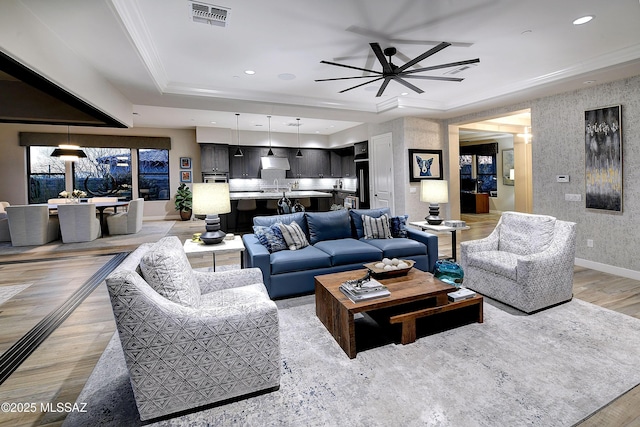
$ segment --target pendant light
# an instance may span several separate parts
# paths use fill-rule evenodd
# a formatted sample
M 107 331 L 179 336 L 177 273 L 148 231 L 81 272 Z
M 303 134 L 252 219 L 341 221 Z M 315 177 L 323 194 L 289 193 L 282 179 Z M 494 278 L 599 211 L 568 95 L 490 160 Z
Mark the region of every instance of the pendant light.
M 67 161 L 76 161 L 80 158 L 85 158 L 87 157 L 83 150 L 79 146 L 71 145 L 70 140 L 70 131 L 68 125 L 67 138 L 67 144 L 61 144 L 52 152 L 51 156 L 58 157 L 62 160 Z
M 267 154 L 267 156 L 274 156 L 271 145 L 271 124 L 270 126 L 271 120 L 271 116 L 266 116 L 268 117 L 269 125 L 268 133 L 269 143 L 269 150 Z
M 297 135 L 298 149 L 296 155 L 297 158 L 299 158 L 303 157 L 303 155 L 300 149 L 300 138 L 299 136 L 300 118 L 297 118 Z
M 243 153 L 241 149 L 240 150 L 239 137 L 239 127 L 238 123 L 239 119 L 239 113 L 236 113 L 236 120 L 237 140 L 237 148 L 234 154 L 234 157 L 243 157 Z

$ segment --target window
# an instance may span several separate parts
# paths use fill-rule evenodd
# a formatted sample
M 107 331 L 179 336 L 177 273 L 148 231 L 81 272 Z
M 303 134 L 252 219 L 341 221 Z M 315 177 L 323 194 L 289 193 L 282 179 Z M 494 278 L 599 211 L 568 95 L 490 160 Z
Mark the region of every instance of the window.
M 497 191 L 497 167 L 496 158 L 498 143 L 490 143 L 488 144 L 466 145 L 460 148 L 461 155 L 459 155 L 461 191 L 476 191 L 486 193 Z
M 169 171 L 168 150 L 164 149 L 138 149 L 138 185 L 139 197 L 149 200 L 169 200 L 170 196 L 169 185 Z
M 55 147 L 32 146 L 27 150 L 28 158 L 28 178 L 29 186 L 28 203 L 46 203 L 48 199 L 60 197 L 59 193 L 65 190 L 65 162 L 56 157 L 50 157 Z
M 82 147 L 87 156 L 75 162 L 73 187 L 85 191 L 89 197 L 117 197 L 122 200 L 131 200 L 132 177 L 131 166 L 131 150 L 124 148 L 108 148 Z

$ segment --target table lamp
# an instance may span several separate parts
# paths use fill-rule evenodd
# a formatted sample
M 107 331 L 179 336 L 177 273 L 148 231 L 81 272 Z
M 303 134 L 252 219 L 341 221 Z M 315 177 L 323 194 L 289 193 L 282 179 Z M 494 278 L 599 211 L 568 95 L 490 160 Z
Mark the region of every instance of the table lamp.
M 200 239 L 204 244 L 215 244 L 221 242 L 227 234 L 220 229 L 220 219 L 218 215 L 231 212 L 230 201 L 229 187 L 228 183 L 195 183 L 193 186 L 193 209 L 194 215 L 205 216 L 206 232 L 201 234 Z
M 426 179 L 421 181 L 420 201 L 429 203 L 429 216 L 424 217 L 428 224 L 433 225 L 438 225 L 442 223 L 443 219 L 439 217 L 439 203 L 448 203 L 448 182 L 445 180 L 430 180 Z

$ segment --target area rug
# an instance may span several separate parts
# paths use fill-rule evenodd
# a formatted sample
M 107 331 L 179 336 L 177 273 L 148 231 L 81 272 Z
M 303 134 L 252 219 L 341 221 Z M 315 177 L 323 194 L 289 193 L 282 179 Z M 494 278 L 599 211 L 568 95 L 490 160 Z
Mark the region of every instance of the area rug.
M 513 313 L 485 302 L 483 324 L 475 323 L 420 338 L 410 345 L 389 344 L 359 352 L 355 359 L 349 359 L 316 317 L 313 296 L 278 301 L 281 330 L 282 376 L 279 391 L 149 424 L 156 426 L 277 426 L 507 426 L 569 426 L 578 422 L 640 383 L 640 320 L 577 300 L 528 316 Z M 77 401 L 86 404 L 87 412 L 69 414 L 63 426 L 131 426 L 140 425 L 119 340 L 114 336 Z
M 13 285 L 5 286 L 0 286 L 0 305 L 1 305 L 25 289 L 32 285 L 30 284 Z
M 46 256 L 47 253 L 54 253 L 58 254 L 66 252 L 76 252 L 86 250 L 93 250 L 97 249 L 106 250 L 122 251 L 122 248 L 139 246 L 139 244 L 155 242 L 165 236 L 174 225 L 176 221 L 145 221 L 140 232 L 135 234 L 121 235 L 110 235 L 96 239 L 90 242 L 68 243 L 64 243 L 60 240 L 51 242 L 44 245 L 16 247 L 12 246 L 10 242 L 0 242 L 0 256 L 5 255 L 13 255 L 22 254 L 30 256 Z

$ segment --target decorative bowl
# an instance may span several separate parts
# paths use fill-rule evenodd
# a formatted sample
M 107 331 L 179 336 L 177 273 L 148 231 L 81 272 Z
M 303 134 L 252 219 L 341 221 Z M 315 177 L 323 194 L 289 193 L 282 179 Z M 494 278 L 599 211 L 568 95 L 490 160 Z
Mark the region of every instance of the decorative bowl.
M 364 264 L 364 268 L 365 267 L 370 270 L 373 277 L 378 278 L 385 278 L 401 276 L 406 275 L 413 267 L 416 261 L 410 260 L 399 260 L 406 263 L 410 267 L 396 270 L 385 270 L 374 266 L 380 261 Z

